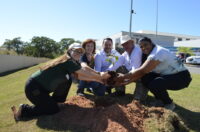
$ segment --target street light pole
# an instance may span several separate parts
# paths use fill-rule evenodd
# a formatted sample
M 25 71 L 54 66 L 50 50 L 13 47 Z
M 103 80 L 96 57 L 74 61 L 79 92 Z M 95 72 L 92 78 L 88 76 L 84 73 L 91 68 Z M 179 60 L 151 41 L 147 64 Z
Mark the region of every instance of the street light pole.
M 129 33 L 130 37 L 131 35 L 132 23 L 132 15 L 134 12 L 134 10 L 132 8 L 133 0 L 131 0 L 131 5 L 130 16 L 130 20 Z
M 157 3 L 156 8 L 156 38 L 158 34 L 158 0 L 157 1 L 156 5 Z

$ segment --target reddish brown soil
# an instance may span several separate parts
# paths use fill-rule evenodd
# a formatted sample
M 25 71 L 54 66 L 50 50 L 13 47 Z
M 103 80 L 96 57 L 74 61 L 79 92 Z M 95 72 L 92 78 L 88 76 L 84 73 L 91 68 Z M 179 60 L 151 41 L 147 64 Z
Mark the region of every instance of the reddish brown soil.
M 83 97 L 77 96 L 75 96 L 66 101 L 66 106 L 64 106 L 63 110 L 55 116 L 59 117 L 59 121 L 65 124 L 70 125 L 76 126 L 81 128 L 85 128 L 90 132 L 144 132 L 144 120 L 149 117 L 152 113 L 156 115 L 157 118 L 163 117 L 162 116 L 164 112 L 164 109 L 160 108 L 150 108 L 145 107 L 139 103 L 140 102 L 134 101 L 132 102 L 127 105 L 121 105 L 117 103 L 111 104 L 108 106 L 96 106 L 94 102 L 90 100 Z

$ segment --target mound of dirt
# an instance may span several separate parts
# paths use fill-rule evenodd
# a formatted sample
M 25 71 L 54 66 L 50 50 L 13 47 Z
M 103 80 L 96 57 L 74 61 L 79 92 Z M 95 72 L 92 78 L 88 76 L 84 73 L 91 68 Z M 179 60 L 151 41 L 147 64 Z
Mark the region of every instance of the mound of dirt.
M 126 105 L 121 105 L 115 102 L 112 105 L 110 102 L 106 104 L 106 100 L 104 98 L 105 105 L 100 106 L 95 104 L 95 102 L 80 96 L 76 96 L 71 98 L 65 102 L 66 105 L 61 112 L 59 112 L 56 116 L 62 124 L 71 125 L 78 127 L 82 128 L 86 128 L 87 132 L 140 132 L 153 131 L 157 130 L 161 131 L 166 130 L 166 125 L 171 127 L 169 131 L 174 131 L 178 129 L 182 129 L 188 131 L 182 124 L 183 124 L 179 118 L 171 112 L 162 108 L 157 108 L 153 107 L 149 108 L 142 105 L 138 102 L 134 101 Z M 155 123 L 158 124 L 158 128 L 155 129 Z M 172 115 L 174 116 L 167 121 L 170 116 L 168 115 Z M 154 121 L 153 126 L 151 126 L 151 121 Z

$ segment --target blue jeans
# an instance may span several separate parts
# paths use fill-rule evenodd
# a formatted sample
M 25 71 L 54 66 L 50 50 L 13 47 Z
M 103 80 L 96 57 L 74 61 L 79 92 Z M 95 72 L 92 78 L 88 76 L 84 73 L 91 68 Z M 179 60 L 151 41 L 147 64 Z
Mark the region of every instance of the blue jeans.
M 78 86 L 78 88 L 77 93 L 78 91 L 83 92 L 84 90 L 84 88 L 92 88 L 92 89 L 94 93 L 94 95 L 99 96 L 104 96 L 105 95 L 106 87 L 106 86 L 100 83 L 96 82 L 89 82 L 80 80 Z

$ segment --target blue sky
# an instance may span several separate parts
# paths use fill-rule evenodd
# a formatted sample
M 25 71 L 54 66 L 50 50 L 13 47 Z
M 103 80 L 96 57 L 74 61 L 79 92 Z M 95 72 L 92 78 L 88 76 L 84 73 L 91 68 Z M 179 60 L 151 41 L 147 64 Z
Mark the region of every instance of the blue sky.
M 100 39 L 121 31 L 129 31 L 130 11 L 130 0 L 0 0 L 0 45 L 7 39 L 12 39 L 15 37 L 21 37 L 21 40 L 26 41 L 30 41 L 33 36 L 45 36 L 53 39 L 59 42 L 61 38 L 73 38 L 76 40 L 82 40 L 89 38 Z M 199 15 L 200 4 L 200 0 L 158 0 L 159 4 L 158 21 L 158 32 L 164 32 L 184 34 L 200 36 L 200 13 Z M 132 31 L 145 30 L 151 30 L 155 31 L 156 27 L 156 0 L 133 0 L 133 8 L 136 13 L 133 17 L 132 22 Z

